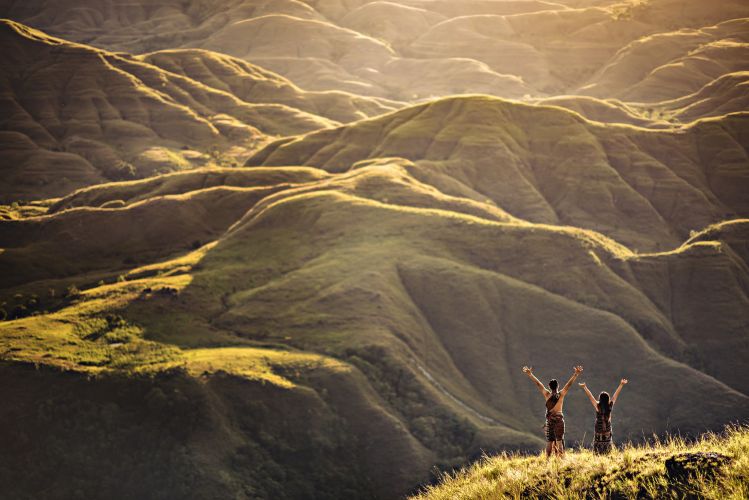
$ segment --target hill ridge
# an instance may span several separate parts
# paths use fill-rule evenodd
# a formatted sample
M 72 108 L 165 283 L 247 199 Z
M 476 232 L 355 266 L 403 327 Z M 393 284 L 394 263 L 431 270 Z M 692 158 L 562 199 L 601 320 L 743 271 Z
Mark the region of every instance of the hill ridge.
M 348 121 L 397 107 L 396 103 L 363 98 L 343 93 L 307 93 L 278 76 L 279 87 L 273 83 L 239 98 L 229 91 L 206 84 L 149 63 L 146 58 L 108 51 L 51 37 L 39 31 L 9 20 L 2 22 L 3 57 L 6 62 L 0 86 L 5 114 L 0 140 L 8 153 L 7 172 L 0 187 L 0 200 L 7 203 L 34 197 L 58 197 L 83 186 L 106 181 L 148 176 L 158 172 L 186 169 L 194 166 L 238 164 L 238 160 L 274 134 L 285 135 L 338 125 L 338 121 L 314 113 L 321 107 L 328 116 Z M 199 64 L 214 61 L 227 76 L 245 85 L 257 83 L 249 65 L 231 66 L 231 60 L 206 52 L 198 52 Z M 261 79 L 276 78 L 267 70 L 257 71 Z
M 445 193 L 493 203 L 515 217 L 538 223 L 568 224 L 597 230 L 644 251 L 654 250 L 653 243 L 667 248 L 677 246 L 693 230 L 729 217 L 740 217 L 748 208 L 724 181 L 706 180 L 705 169 L 713 176 L 727 175 L 726 182 L 742 184 L 747 179 L 727 165 L 724 171 L 714 159 L 718 151 L 695 150 L 693 145 L 705 137 L 722 136 L 721 147 L 733 150 L 738 162 L 747 155 L 739 140 L 749 114 L 741 112 L 699 120 L 682 128 L 654 130 L 626 125 L 599 124 L 567 109 L 516 102 L 489 96 L 454 96 L 410 107 L 356 123 L 279 140 L 266 145 L 247 160 L 246 165 L 307 165 L 336 173 L 348 170 L 357 162 L 368 158 L 401 157 L 414 162 L 408 172 Z M 604 183 L 600 189 L 617 194 L 572 192 L 566 188 L 558 191 L 573 175 L 565 169 L 576 169 L 583 176 L 581 165 L 586 165 L 584 176 L 594 175 Z M 689 222 L 674 211 L 675 192 L 690 199 Z M 600 208 L 581 211 L 581 207 L 593 204 L 591 194 L 619 215 L 606 222 Z M 652 175 L 665 180 L 658 195 L 642 184 Z M 571 213 L 565 196 L 577 199 Z M 622 229 L 622 220 L 630 217 L 630 229 Z M 563 141 L 549 141 L 550 134 L 559 134 Z M 678 151 L 679 159 L 664 152 L 668 150 Z M 611 196 L 620 197 L 622 201 L 612 203 Z M 479 171 L 483 178 L 480 183 L 475 179 Z M 648 233 L 648 243 L 641 238 Z M 652 222 L 643 225 L 645 217 Z

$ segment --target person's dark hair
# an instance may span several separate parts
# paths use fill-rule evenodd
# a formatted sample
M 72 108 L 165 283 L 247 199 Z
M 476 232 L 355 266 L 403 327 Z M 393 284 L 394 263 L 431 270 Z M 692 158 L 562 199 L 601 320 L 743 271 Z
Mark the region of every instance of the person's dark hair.
M 556 392 L 558 388 L 558 382 L 556 379 L 552 379 L 549 383 L 549 388 L 553 391 L 551 392 Z
M 604 391 L 600 393 L 598 403 L 599 407 L 599 411 L 603 413 L 610 413 L 612 409 L 612 404 L 610 401 L 610 397 L 608 393 Z

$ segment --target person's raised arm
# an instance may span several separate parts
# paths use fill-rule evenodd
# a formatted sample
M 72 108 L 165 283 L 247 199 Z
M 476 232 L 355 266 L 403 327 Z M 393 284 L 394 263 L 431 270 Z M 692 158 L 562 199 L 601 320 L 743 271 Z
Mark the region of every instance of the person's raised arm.
M 546 399 L 550 395 L 550 391 L 548 391 L 540 381 L 533 375 L 532 368 L 525 365 L 522 370 L 533 382 L 538 388 L 542 394 Z
M 624 385 L 628 383 L 628 379 L 622 378 L 624 379 L 621 379 L 620 383 L 614 394 L 612 398 L 612 403 L 616 403 L 618 397 Z
M 586 383 L 582 382 L 584 383 L 579 383 L 579 386 L 581 386 L 587 395 L 591 403 L 596 410 L 597 411 L 599 411 L 598 404 L 598 403 L 595 398 L 591 392 L 587 387 Z
M 577 378 L 583 370 L 582 366 L 579 365 L 574 367 L 574 372 L 573 374 L 567 383 L 566 383 L 561 392 L 562 396 L 566 395 L 567 392 Z

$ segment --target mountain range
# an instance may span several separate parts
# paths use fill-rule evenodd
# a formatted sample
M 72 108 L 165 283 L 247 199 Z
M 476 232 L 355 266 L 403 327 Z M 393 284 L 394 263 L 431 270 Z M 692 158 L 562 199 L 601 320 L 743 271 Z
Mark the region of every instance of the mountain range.
M 627 441 L 674 431 L 691 436 L 749 418 L 749 364 L 749 114 L 747 104 L 749 5 L 740 0 L 629 0 L 398 0 L 257 0 L 114 2 L 26 0 L 0 6 L 0 197 L 0 366 L 7 384 L 0 384 L 1 484 L 10 497 L 287 498 L 397 498 L 445 471 L 499 450 L 537 451 L 542 445 L 543 401 L 519 369 L 531 364 L 540 378 L 566 380 L 577 363 L 593 391 L 612 390 L 621 376 L 631 379 L 616 410 L 615 439 Z M 592 426 L 589 404 L 576 387 L 565 404 L 569 443 L 589 443 Z

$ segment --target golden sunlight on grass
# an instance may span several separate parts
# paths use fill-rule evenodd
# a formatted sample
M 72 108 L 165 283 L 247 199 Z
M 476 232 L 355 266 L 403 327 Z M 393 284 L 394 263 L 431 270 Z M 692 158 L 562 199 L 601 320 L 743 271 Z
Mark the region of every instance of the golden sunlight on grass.
M 627 445 L 609 455 L 597 455 L 588 450 L 573 450 L 568 452 L 565 458 L 548 460 L 542 456 L 525 456 L 511 453 L 492 457 L 485 457 L 470 467 L 441 477 L 439 484 L 428 487 L 411 500 L 484 500 L 534 498 L 546 498 L 560 500 L 575 500 L 587 498 L 657 499 L 666 498 L 745 499 L 749 493 L 749 427 L 730 427 L 722 434 L 707 433 L 695 442 L 688 442 L 675 436 L 662 441 L 656 439 L 653 444 Z

